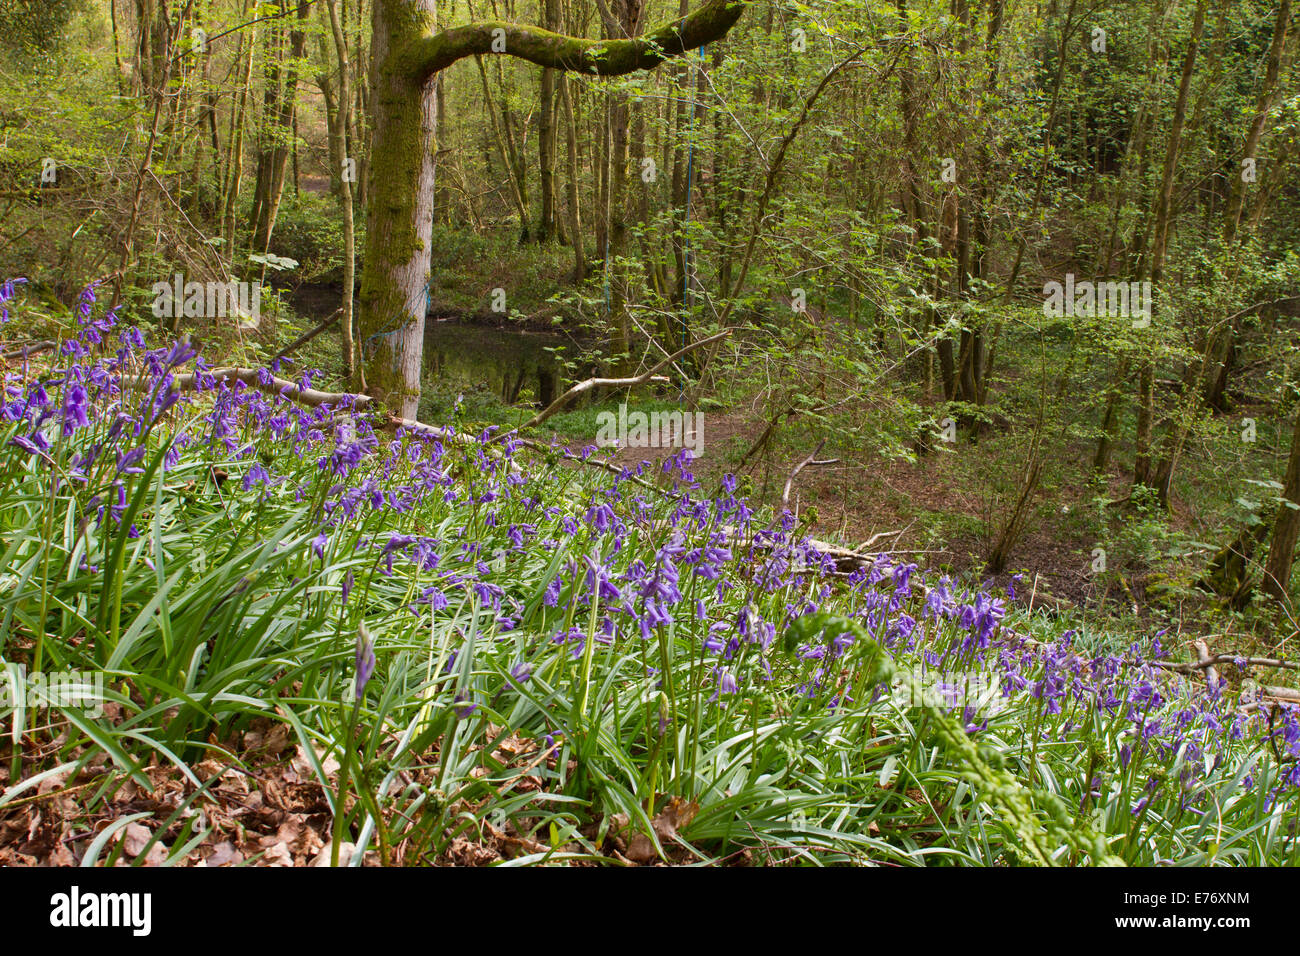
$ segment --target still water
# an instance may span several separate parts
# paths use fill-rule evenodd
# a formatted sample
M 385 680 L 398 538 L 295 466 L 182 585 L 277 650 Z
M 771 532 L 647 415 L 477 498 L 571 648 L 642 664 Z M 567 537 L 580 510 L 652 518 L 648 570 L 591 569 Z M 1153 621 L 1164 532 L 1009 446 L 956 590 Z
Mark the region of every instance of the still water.
M 507 404 L 524 403 L 544 408 L 574 382 L 553 350 L 563 348 L 570 358 L 582 351 L 581 344 L 566 335 L 487 325 L 454 317 L 430 315 L 426 319 L 424 354 L 424 380 L 426 388 L 430 386 L 446 391 L 486 390 Z M 338 307 L 339 292 L 331 286 L 305 284 L 289 293 L 295 309 L 302 315 L 323 321 Z M 578 368 L 579 378 L 597 373 L 591 364 Z
M 507 404 L 523 402 L 545 407 L 567 386 L 564 370 L 552 349 L 568 346 L 573 351 L 573 341 L 564 336 L 430 319 L 426 325 L 424 360 L 426 378 L 449 388 L 488 390 Z

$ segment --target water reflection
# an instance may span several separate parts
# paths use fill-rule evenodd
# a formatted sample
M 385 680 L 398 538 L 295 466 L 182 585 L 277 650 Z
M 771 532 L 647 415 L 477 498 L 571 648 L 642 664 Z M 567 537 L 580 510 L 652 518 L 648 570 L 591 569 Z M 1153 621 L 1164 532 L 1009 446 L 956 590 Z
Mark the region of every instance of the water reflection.
M 424 357 L 426 375 L 442 385 L 460 389 L 478 388 L 490 391 L 508 404 L 524 401 L 543 407 L 551 403 L 565 385 L 563 369 L 550 349 L 572 344 L 563 336 L 434 320 L 430 318 L 426 325 Z

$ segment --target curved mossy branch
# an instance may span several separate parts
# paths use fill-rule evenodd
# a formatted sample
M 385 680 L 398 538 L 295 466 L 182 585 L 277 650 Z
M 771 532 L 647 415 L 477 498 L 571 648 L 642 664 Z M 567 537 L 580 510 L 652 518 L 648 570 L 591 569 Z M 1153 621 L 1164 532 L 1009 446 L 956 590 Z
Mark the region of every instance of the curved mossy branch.
M 558 34 L 530 25 L 491 21 L 451 28 L 415 40 L 400 54 L 398 70 L 417 83 L 467 56 L 502 53 L 546 67 L 610 77 L 650 69 L 671 58 L 722 38 L 738 20 L 750 0 L 709 0 L 695 12 L 643 36 L 629 39 L 589 40 Z

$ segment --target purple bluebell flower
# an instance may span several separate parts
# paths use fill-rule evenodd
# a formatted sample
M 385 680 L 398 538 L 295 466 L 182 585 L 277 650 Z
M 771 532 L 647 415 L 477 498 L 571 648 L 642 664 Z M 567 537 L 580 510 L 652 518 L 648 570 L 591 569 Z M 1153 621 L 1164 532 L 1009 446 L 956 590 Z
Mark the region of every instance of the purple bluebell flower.
M 355 693 L 357 702 L 361 700 L 366 686 L 376 666 L 376 660 L 370 635 L 364 624 L 358 624 L 355 660 L 355 678 L 356 688 Z

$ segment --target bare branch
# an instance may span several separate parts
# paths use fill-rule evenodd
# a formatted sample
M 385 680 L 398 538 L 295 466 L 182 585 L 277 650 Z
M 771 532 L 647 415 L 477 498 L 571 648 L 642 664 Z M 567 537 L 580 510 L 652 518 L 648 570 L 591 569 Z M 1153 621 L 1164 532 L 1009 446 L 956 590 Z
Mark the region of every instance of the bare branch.
M 598 388 L 614 388 L 633 387 L 653 381 L 669 381 L 658 373 L 684 355 L 694 350 L 719 340 L 731 334 L 732 329 L 725 329 L 720 332 L 695 342 L 668 356 L 650 369 L 640 375 L 629 378 L 591 378 L 575 385 L 527 422 L 520 426 L 516 431 L 523 431 L 534 428 L 559 412 L 574 398 Z
M 203 374 L 219 381 L 238 381 L 272 394 L 279 394 L 293 401 L 313 407 L 326 404 L 339 405 L 350 402 L 352 408 L 360 410 L 375 404 L 375 399 L 367 395 L 342 392 L 327 392 L 303 387 L 289 380 L 272 376 L 267 384 L 260 379 L 265 370 L 245 367 L 223 367 L 213 369 Z M 184 390 L 193 389 L 195 385 L 195 373 L 176 374 L 173 381 L 174 388 Z
M 280 359 L 313 339 L 322 332 L 336 323 L 343 314 L 344 310 L 341 306 L 321 323 L 314 328 L 302 334 L 276 353 L 272 361 L 272 365 L 276 359 Z
M 21 358 L 25 359 L 29 356 L 57 348 L 58 343 L 51 340 L 43 340 L 0 353 L 0 359 L 8 360 L 14 358 Z
M 1194 671 L 1213 667 L 1220 664 L 1233 663 L 1250 667 L 1269 667 L 1283 669 L 1300 670 L 1300 663 L 1273 658 L 1253 657 L 1240 657 L 1231 653 L 1225 653 L 1208 657 L 1204 657 L 1196 662 L 1178 662 L 1156 661 L 1156 666 L 1187 673 Z
M 1204 677 L 1208 689 L 1213 690 L 1219 686 L 1219 674 L 1210 655 L 1206 641 L 1197 639 L 1193 645 L 1199 657 L 1198 665 L 1204 672 Z
M 827 442 L 824 438 L 813 452 L 796 465 L 791 472 L 784 486 L 782 497 L 782 508 L 787 507 L 795 478 L 805 467 L 838 463 L 839 459 L 818 460 L 817 456 Z
M 261 379 L 262 370 L 244 367 L 225 367 L 213 369 L 205 374 L 220 382 L 239 381 L 270 394 L 276 394 L 295 402 L 312 407 L 325 405 L 344 406 L 360 411 L 377 405 L 376 400 L 369 395 L 343 392 L 327 392 L 303 387 L 289 380 L 272 376 L 268 383 Z M 389 430 L 402 428 L 450 441 L 473 441 L 472 436 L 461 435 L 449 429 L 387 414 L 382 424 Z M 195 373 L 179 373 L 173 378 L 173 387 L 179 390 L 195 389 Z M 134 378 L 124 377 L 123 381 L 147 382 L 143 377 Z

